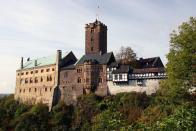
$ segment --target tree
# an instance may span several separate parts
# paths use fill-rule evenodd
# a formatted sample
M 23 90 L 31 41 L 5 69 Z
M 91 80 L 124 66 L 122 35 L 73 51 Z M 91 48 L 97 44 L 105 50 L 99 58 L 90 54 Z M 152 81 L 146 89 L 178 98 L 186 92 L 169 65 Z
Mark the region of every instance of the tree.
M 170 93 L 174 93 L 178 94 L 186 91 L 191 88 L 194 84 L 196 69 L 195 70 L 196 60 L 196 18 L 191 17 L 189 21 L 188 22 L 184 22 L 183 24 L 179 26 L 178 31 L 174 31 L 171 35 L 170 46 L 170 51 L 168 55 L 167 56 L 168 60 L 167 69 L 168 80 L 166 81 L 167 85 L 170 89 Z
M 185 130 L 189 131 L 189 130 L 191 131 L 196 130 L 195 123 L 196 125 L 196 108 L 189 105 L 184 105 L 179 107 L 175 110 L 174 114 L 171 115 L 165 118 L 160 121 L 157 121 L 157 122 L 154 126 L 155 129 L 158 130 L 162 131 L 163 129 L 163 131 L 168 130 L 174 130 L 172 129 L 178 130 L 182 130 L 186 131 Z
M 133 51 L 131 47 L 124 47 L 122 46 L 119 51 L 116 55 L 116 57 L 119 63 L 124 64 L 130 64 L 131 62 L 136 60 L 136 53 Z
M 104 111 L 96 116 L 95 117 L 93 121 L 93 123 L 94 123 L 92 128 L 94 128 L 91 130 L 95 131 L 100 130 L 100 131 L 107 130 L 118 130 L 122 127 L 126 125 L 126 123 L 124 119 L 123 120 L 123 115 L 119 112 L 114 112 L 109 110 L 105 110 L 107 111 Z

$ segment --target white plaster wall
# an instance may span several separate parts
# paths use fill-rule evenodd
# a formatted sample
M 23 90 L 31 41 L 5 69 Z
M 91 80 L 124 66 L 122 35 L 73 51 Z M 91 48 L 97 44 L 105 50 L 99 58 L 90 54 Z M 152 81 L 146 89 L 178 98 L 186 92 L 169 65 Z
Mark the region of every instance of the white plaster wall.
M 108 89 L 110 94 L 113 95 L 118 94 L 116 93 L 127 92 L 146 92 L 147 95 L 149 95 L 153 93 L 156 93 L 156 91 L 159 87 L 159 81 L 161 80 L 156 80 L 150 79 L 148 80 L 143 80 L 144 83 L 143 86 L 139 86 L 137 85 L 137 81 L 135 80 L 131 80 L 130 79 L 129 84 L 123 85 L 117 85 L 111 81 L 108 81 Z

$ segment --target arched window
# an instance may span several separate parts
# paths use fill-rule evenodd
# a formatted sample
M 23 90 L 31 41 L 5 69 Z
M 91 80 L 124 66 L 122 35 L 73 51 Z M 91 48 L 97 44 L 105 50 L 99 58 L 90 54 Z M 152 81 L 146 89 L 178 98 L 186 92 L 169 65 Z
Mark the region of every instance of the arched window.
M 35 77 L 35 83 L 38 83 L 38 79 L 39 78 Z
M 23 80 L 22 78 L 20 81 L 20 84 L 24 84 L 25 82 L 24 78 Z
M 78 78 L 78 83 L 81 83 L 82 82 L 81 78 Z
M 33 79 L 31 77 L 30 79 L 30 83 L 33 83 Z
M 25 79 L 25 84 L 29 83 L 28 82 L 28 78 Z

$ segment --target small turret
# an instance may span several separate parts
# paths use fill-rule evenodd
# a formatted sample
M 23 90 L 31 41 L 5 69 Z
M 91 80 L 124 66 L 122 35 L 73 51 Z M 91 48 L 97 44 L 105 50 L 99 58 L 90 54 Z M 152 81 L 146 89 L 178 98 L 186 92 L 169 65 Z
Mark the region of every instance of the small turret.
M 21 57 L 21 69 L 23 69 L 23 57 Z

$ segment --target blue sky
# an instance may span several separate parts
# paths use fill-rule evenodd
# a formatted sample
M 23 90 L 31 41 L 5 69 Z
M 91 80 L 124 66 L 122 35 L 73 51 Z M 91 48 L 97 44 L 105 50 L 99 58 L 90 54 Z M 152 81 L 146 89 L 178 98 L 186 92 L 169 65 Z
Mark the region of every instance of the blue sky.
M 0 0 L 0 70 L 0 93 L 13 93 L 15 86 L 15 72 L 20 64 L 20 56 L 35 58 L 55 54 L 57 49 L 60 49 L 64 51 L 68 51 L 72 50 L 78 58 L 84 53 L 84 27 L 86 23 L 93 22 L 96 17 L 96 13 L 99 12 L 99 19 L 108 26 L 108 51 L 114 51 L 114 53 L 122 46 L 128 46 L 132 47 L 139 57 L 149 57 L 160 56 L 165 64 L 167 61 L 165 56 L 169 50 L 169 34 L 183 22 L 188 20 L 190 16 L 196 16 L 196 0 L 120 0 L 122 1 L 116 0 Z M 100 7 L 99 11 L 97 7 L 98 3 Z

